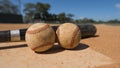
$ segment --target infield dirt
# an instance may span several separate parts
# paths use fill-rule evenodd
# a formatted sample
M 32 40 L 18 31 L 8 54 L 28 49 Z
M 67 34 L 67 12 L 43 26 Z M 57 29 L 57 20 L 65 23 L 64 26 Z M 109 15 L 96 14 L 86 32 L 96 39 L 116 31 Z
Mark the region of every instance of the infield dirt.
M 95 25 L 97 28 L 97 32 L 95 37 L 87 38 L 81 40 L 79 46 L 77 47 L 73 50 L 66 50 L 62 48 L 56 44 L 55 44 L 53 48 L 46 52 L 42 53 L 35 53 L 28 47 L 27 46 L 25 41 L 15 42 L 4 42 L 0 43 L 0 68 L 36 68 L 72 68 L 120 68 L 120 32 L 120 26 L 113 26 L 109 25 L 99 24 L 100 25 Z M 31 25 L 29 24 L 0 24 L 0 30 L 7 30 L 14 29 L 27 28 Z

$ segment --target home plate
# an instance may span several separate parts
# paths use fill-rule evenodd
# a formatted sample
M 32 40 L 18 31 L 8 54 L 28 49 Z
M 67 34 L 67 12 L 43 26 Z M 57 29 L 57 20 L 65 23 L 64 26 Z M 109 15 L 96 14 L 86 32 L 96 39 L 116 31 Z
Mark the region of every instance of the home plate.
M 10 48 L 10 49 L 8 48 L 0 50 L 0 68 L 8 68 L 6 67 L 13 68 L 49 68 L 47 67 L 52 68 L 91 68 L 100 66 L 104 65 L 108 65 L 114 63 L 112 59 L 109 57 L 101 53 L 95 51 L 90 48 L 83 49 L 82 50 L 79 46 L 78 49 L 72 50 L 66 50 L 57 45 L 54 46 L 53 49 L 49 50 L 48 52 L 42 53 L 37 53 L 33 52 L 30 48 L 24 45 L 23 44 L 23 48 L 21 44 L 21 47 L 17 48 L 13 48 L 14 49 Z M 0 45 L 2 46 L 3 45 L 4 47 L 4 44 Z M 11 46 L 13 47 L 13 45 Z

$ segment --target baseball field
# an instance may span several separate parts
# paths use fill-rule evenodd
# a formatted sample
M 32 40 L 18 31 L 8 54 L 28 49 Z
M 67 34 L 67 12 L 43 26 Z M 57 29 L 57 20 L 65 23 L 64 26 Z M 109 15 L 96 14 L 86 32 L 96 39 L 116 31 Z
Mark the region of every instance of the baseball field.
M 56 43 L 53 47 L 53 48 L 46 52 L 40 53 L 36 53 L 31 50 L 27 45 L 25 41 L 13 42 L 1 42 L 0 45 L 0 68 L 120 68 L 120 26 L 116 26 L 101 24 L 97 24 L 99 25 L 95 25 L 97 29 L 97 33 L 96 33 L 95 37 L 86 38 L 81 40 L 79 46 L 72 50 L 68 50 L 64 49 L 58 45 Z M 31 25 L 29 24 L 0 24 L 0 31 L 4 30 L 19 29 L 23 28 L 27 28 Z M 53 25 L 52 23 L 51 25 Z

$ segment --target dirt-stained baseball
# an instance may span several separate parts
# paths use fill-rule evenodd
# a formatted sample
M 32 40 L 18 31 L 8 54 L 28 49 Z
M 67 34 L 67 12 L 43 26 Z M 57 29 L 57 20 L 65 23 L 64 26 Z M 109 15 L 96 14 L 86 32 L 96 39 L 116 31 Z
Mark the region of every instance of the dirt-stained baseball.
M 79 27 L 77 25 L 70 23 L 65 23 L 61 25 L 60 25 L 57 30 L 56 32 L 58 39 L 59 44 L 64 48 L 68 49 L 72 49 L 78 46 L 79 43 L 81 38 L 81 33 Z
M 27 29 L 25 38 L 26 42 L 31 49 L 36 52 L 41 52 L 46 51 L 51 48 L 54 44 L 55 40 L 55 33 L 51 26 L 47 24 L 43 23 L 37 23 L 35 24 L 34 24 L 28 28 L 28 31 Z

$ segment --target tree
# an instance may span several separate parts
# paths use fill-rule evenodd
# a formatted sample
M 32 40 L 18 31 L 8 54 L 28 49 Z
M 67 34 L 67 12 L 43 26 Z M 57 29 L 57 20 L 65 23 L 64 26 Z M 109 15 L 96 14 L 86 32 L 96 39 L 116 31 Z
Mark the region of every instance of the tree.
M 100 20 L 95 22 L 98 24 L 102 23 L 106 23 L 104 21 Z
M 53 21 L 57 21 L 57 15 L 55 14 L 52 15 Z
M 1 0 L 0 3 L 0 12 L 3 13 L 18 14 L 20 13 L 20 12 L 17 5 L 15 5 L 9 0 Z
M 35 19 L 43 20 L 47 20 L 49 15 L 48 10 L 50 9 L 50 5 L 46 3 L 46 4 L 39 2 L 35 3 L 37 4 L 29 3 L 25 4 L 25 7 L 24 12 L 26 15 L 26 16 L 30 17 L 31 21 L 32 19 L 36 20 Z
M 78 23 L 96 23 L 96 21 L 92 19 L 84 18 L 83 19 L 79 19 L 75 21 Z
M 71 18 L 75 16 L 74 15 L 69 13 L 68 15 L 67 13 L 67 17 Z
M 69 13 L 69 14 L 66 15 L 66 21 L 69 22 L 74 22 L 73 18 L 71 18 L 75 16 L 74 15 Z
M 107 21 L 107 23 L 112 23 L 113 24 L 120 23 L 120 21 L 116 19 L 111 20 Z
M 66 19 L 66 15 L 63 11 L 62 13 L 59 13 L 58 16 L 58 21 L 61 21 L 59 22 L 64 23 Z
M 53 14 L 49 13 L 49 10 L 51 6 L 49 4 L 45 3 L 38 2 L 36 3 L 32 4 L 34 3 L 29 3 L 25 4 L 25 7 L 24 12 L 26 16 L 26 17 L 30 17 L 25 19 L 28 19 L 29 21 L 32 20 L 37 20 L 35 19 L 48 22 L 53 22 L 57 21 L 58 23 L 58 21 L 62 23 L 67 22 L 73 22 L 73 21 L 72 17 L 75 15 L 71 14 L 67 14 L 63 12 L 58 14 Z
M 25 22 L 29 22 L 32 21 L 33 17 L 35 13 L 35 4 L 31 3 L 27 3 L 26 5 L 25 3 L 25 10 L 24 8 L 25 18 Z

